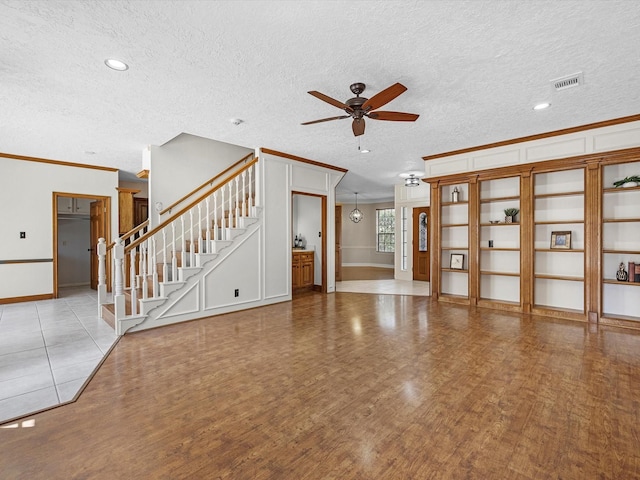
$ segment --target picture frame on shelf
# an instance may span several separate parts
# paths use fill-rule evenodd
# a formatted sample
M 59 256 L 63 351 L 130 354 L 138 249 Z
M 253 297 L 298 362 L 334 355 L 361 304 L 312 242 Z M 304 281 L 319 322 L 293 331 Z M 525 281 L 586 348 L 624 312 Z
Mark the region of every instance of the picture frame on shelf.
M 553 231 L 551 234 L 551 242 L 550 249 L 571 249 L 571 231 Z
M 450 257 L 450 268 L 456 270 L 463 270 L 464 268 L 464 254 L 451 254 Z

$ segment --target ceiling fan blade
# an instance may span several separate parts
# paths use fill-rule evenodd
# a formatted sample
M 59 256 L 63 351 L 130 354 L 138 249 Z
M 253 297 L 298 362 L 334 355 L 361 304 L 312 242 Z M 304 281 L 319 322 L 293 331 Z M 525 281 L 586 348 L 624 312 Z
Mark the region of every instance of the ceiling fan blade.
M 350 118 L 350 115 L 342 115 L 344 116 L 339 116 L 322 119 L 301 123 L 301 125 L 308 125 L 318 123 L 335 120 L 340 119 Z
M 415 121 L 420 116 L 417 114 L 405 113 L 401 112 L 383 111 L 378 111 L 374 112 L 370 112 L 367 116 L 372 119 L 378 120 L 395 121 Z
M 316 91 L 309 91 L 308 93 L 314 96 L 319 99 L 339 108 L 345 110 L 352 112 L 353 108 L 339 101 L 321 93 Z
M 365 130 L 365 122 L 364 118 L 359 118 L 361 119 L 354 119 L 352 123 L 352 127 L 354 135 L 355 136 L 359 136 L 364 134 Z
M 405 86 L 399 83 L 393 85 L 375 95 L 369 99 L 362 105 L 362 109 L 366 111 L 375 110 L 386 104 L 407 90 Z

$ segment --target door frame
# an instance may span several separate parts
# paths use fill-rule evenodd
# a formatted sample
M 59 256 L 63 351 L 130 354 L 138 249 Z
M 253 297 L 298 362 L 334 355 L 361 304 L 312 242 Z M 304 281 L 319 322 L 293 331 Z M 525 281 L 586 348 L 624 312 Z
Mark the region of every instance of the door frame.
M 104 224 L 105 240 L 111 239 L 111 196 L 63 192 L 53 192 L 52 211 L 53 239 L 53 298 L 59 298 L 58 293 L 58 201 L 59 197 L 70 198 L 84 198 L 96 201 L 102 201 L 104 206 Z M 107 286 L 111 284 L 111 268 L 108 267 L 105 269 Z M 107 252 L 107 264 L 109 266 L 110 252 Z
M 320 292 L 327 293 L 327 196 L 324 195 L 292 190 L 291 193 L 291 216 L 293 216 L 293 195 L 302 195 L 320 198 L 321 200 L 321 230 L 322 234 L 321 241 L 322 248 L 321 269 L 321 281 L 322 283 Z M 293 221 L 291 221 L 291 228 L 293 228 Z

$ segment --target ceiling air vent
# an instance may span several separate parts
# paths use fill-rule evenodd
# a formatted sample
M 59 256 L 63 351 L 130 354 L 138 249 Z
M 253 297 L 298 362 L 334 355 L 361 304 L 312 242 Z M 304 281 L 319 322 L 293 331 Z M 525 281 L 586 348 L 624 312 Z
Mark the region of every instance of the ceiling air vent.
M 556 91 L 559 91 L 579 86 L 584 83 L 583 75 L 582 71 L 577 73 L 555 79 L 550 81 Z

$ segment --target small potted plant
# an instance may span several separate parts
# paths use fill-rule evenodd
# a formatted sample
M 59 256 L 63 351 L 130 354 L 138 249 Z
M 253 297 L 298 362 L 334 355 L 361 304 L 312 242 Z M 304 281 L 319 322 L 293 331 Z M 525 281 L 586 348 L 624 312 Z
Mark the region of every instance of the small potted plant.
M 518 213 L 519 213 L 519 209 L 517 208 L 508 208 L 504 210 L 505 216 L 505 223 L 511 223 L 515 222 L 515 218 Z
M 640 184 L 640 176 L 635 175 L 633 176 L 628 176 L 624 179 L 613 182 L 613 184 L 616 188 L 621 187 L 621 186 L 625 188 L 637 186 Z

